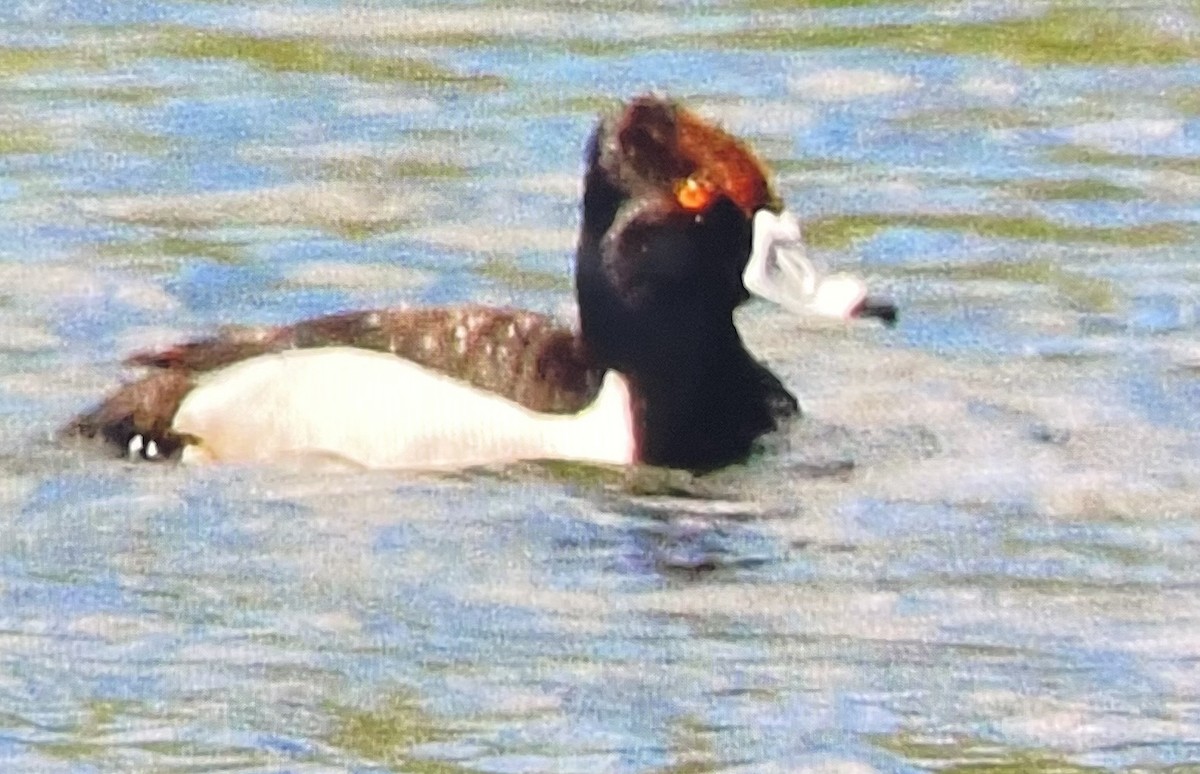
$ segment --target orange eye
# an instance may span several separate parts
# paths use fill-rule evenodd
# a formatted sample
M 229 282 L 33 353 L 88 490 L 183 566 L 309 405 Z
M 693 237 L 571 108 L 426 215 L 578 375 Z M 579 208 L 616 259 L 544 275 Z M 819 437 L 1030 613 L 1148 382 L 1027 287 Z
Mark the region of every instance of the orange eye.
M 690 177 L 676 186 L 675 194 L 678 202 L 685 210 L 692 212 L 699 212 L 707 208 L 715 198 L 716 191 L 710 184 L 698 181 L 694 177 Z

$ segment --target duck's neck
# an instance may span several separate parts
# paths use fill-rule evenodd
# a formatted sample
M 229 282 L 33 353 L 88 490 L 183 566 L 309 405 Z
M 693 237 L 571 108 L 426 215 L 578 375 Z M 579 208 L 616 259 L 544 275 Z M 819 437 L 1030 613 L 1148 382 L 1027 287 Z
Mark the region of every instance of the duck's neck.
M 639 368 L 625 368 L 632 397 L 634 425 L 639 458 L 643 463 L 700 471 L 712 470 L 745 459 L 759 437 L 776 429 L 782 420 L 799 412 L 796 399 L 767 368 L 753 358 L 746 350 L 730 324 L 730 336 L 694 353 L 694 358 Z

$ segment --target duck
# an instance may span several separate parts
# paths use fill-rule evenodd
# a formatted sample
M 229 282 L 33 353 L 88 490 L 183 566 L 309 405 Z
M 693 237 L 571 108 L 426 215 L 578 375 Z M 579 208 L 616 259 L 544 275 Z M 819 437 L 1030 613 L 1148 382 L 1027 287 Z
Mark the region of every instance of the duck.
M 703 473 L 747 459 L 763 436 L 776 431 L 802 412 L 797 398 L 767 366 L 748 351 L 734 323 L 734 311 L 754 295 L 801 315 L 896 322 L 895 303 L 868 295 L 864 281 L 853 274 L 822 274 L 805 255 L 799 221 L 783 204 L 764 164 L 744 141 L 666 95 L 637 95 L 600 118 L 586 145 L 580 228 L 575 258 L 576 324 L 529 310 L 471 304 L 342 312 L 282 326 L 233 328 L 163 349 L 136 352 L 125 363 L 145 370 L 63 427 L 67 436 L 99 439 L 118 456 L 140 460 L 181 460 L 185 463 L 254 463 L 332 459 L 371 469 L 441 469 L 545 459 L 676 468 Z

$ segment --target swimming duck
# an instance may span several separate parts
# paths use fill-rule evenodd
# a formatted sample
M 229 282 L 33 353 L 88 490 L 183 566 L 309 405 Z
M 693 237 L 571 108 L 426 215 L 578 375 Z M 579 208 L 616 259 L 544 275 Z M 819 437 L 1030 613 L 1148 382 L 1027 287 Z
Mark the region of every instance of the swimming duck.
M 580 323 L 574 329 L 533 311 L 478 306 L 352 311 L 273 328 L 237 329 L 160 351 L 137 353 L 126 362 L 149 370 L 64 428 L 71 435 L 102 438 L 124 455 L 148 459 L 247 462 L 330 457 L 371 468 L 438 468 L 550 458 L 621 464 L 642 463 L 707 472 L 747 457 L 756 440 L 799 412 L 798 401 L 773 373 L 747 351 L 733 322 L 733 311 L 753 293 L 802 314 L 896 320 L 893 304 L 868 297 L 862 280 L 848 275 L 821 276 L 804 255 L 798 220 L 784 209 L 763 165 L 743 142 L 670 99 L 652 95 L 635 98 L 599 122 L 587 146 L 581 229 L 574 272 Z

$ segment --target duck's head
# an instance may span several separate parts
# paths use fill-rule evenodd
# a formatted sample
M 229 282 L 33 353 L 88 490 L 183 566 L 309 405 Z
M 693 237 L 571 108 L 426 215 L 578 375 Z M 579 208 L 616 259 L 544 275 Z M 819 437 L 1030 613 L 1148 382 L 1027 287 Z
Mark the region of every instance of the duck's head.
M 870 298 L 861 279 L 847 275 L 822 276 L 804 254 L 798 220 L 787 211 L 769 181 L 765 167 L 741 141 L 668 99 L 645 95 L 631 101 L 599 124 L 588 147 L 581 237 L 577 257 L 576 278 L 584 336 L 593 342 L 600 360 L 619 367 L 629 354 L 652 357 L 666 341 L 711 341 L 715 330 L 729 328 L 733 309 L 754 294 L 801 314 L 847 319 L 870 316 L 894 322 L 896 309 L 890 303 Z

